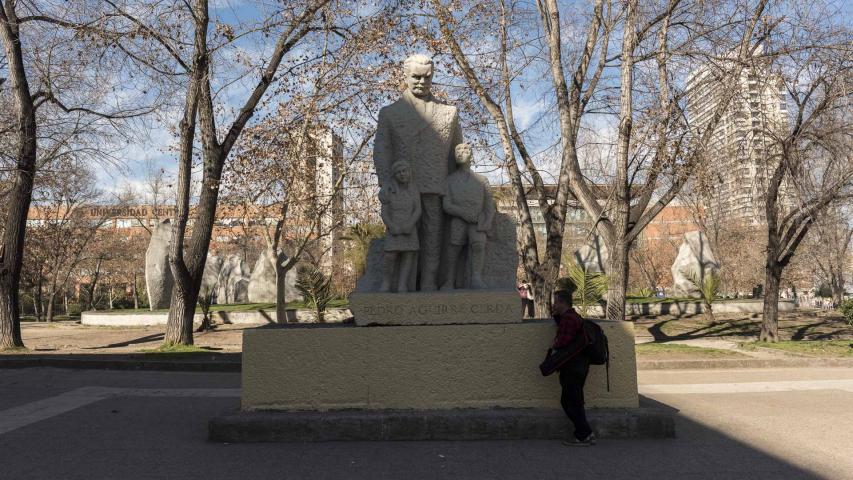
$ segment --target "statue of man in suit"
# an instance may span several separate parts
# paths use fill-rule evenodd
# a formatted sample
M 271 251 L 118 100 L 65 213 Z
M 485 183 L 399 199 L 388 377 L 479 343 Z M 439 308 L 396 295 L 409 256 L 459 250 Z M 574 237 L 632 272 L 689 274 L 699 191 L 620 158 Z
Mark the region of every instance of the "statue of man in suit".
M 456 107 L 438 102 L 431 94 L 433 67 L 432 58 L 418 53 L 407 58 L 404 63 L 406 88 L 401 99 L 382 108 L 379 113 L 373 156 L 380 188 L 380 201 L 384 201 L 386 189 L 391 185 L 392 165 L 399 160 L 406 160 L 412 168 L 412 182 L 420 193 L 421 199 L 420 241 L 420 290 L 425 291 L 436 290 L 442 245 L 444 217 L 442 199 L 448 174 L 456 168 L 454 148 L 463 141 Z

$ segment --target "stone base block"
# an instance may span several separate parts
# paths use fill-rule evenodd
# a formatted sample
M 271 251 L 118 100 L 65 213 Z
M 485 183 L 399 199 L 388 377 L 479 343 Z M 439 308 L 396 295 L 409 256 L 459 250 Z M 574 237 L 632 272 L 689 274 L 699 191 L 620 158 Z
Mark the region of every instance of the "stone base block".
M 513 291 L 475 290 L 456 290 L 447 292 L 377 293 L 369 292 L 352 294 L 348 302 L 357 325 L 408 325 L 494 323 L 520 323 L 522 319 L 520 300 L 517 293 Z
M 371 410 L 427 410 L 511 408 L 559 409 L 560 388 L 557 376 L 541 377 L 538 367 L 555 333 L 554 322 L 541 320 L 509 324 L 360 327 L 352 325 L 286 325 L 247 330 L 243 333 L 242 410 L 322 411 L 352 409 Z M 598 320 L 608 337 L 611 354 L 609 391 L 606 386 L 605 366 L 592 366 L 585 391 L 588 407 L 637 408 L 638 398 L 633 323 Z
M 571 434 L 572 428 L 562 411 L 534 409 L 491 409 L 487 410 L 379 411 L 309 412 L 236 412 L 212 419 L 209 424 L 209 437 L 210 441 L 236 443 L 257 442 L 311 442 L 353 440 L 360 441 L 437 440 L 503 440 L 526 439 L 565 439 Z M 587 412 L 589 422 L 599 438 L 675 438 L 674 415 L 661 409 L 637 408 L 633 409 L 594 409 Z

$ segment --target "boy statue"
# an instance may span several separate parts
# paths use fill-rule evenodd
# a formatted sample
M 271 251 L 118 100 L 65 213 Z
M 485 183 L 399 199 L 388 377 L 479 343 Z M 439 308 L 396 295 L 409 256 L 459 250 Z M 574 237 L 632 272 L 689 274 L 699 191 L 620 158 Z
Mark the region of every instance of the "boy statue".
M 446 279 L 441 290 L 455 289 L 457 263 L 464 246 L 469 245 L 470 277 L 469 288 L 476 289 L 487 288 L 482 278 L 485 258 L 485 249 L 487 233 L 491 229 L 495 213 L 495 208 L 488 181 L 484 176 L 472 172 L 470 168 L 472 153 L 471 146 L 463 142 L 455 147 L 455 156 L 458 169 L 448 176 L 446 191 L 442 201 L 443 210 L 450 216 L 450 245 L 447 257 L 447 268 Z

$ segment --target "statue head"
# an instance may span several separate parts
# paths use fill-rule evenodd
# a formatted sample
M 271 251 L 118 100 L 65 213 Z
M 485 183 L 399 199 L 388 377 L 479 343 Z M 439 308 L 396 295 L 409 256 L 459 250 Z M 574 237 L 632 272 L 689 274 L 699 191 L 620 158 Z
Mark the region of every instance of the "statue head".
M 411 176 L 411 168 L 409 162 L 403 160 L 399 160 L 392 165 L 392 174 L 394 178 L 397 182 L 401 184 L 406 184 L 410 182 Z
M 421 98 L 430 96 L 433 71 L 433 63 L 431 58 L 422 54 L 416 54 L 408 57 L 404 62 L 403 67 L 406 85 L 409 91 L 415 96 Z
M 466 143 L 459 143 L 455 148 L 454 152 L 457 165 L 461 166 L 466 165 L 470 165 L 472 158 L 472 150 L 470 145 Z

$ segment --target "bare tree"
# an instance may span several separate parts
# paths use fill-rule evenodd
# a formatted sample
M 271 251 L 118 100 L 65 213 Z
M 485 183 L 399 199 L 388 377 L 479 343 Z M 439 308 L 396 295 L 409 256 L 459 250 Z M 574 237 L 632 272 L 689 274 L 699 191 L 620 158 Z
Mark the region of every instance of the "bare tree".
M 778 308 L 780 285 L 783 272 L 817 219 L 839 202 L 853 198 L 853 159 L 849 150 L 853 142 L 853 126 L 850 114 L 851 98 L 849 50 L 830 45 L 796 51 L 775 57 L 776 73 L 767 81 L 778 81 L 787 92 L 788 103 L 791 108 L 789 124 L 775 128 L 771 125 L 765 133 L 770 140 L 766 153 L 767 166 L 770 173 L 765 202 L 767 241 L 765 264 L 765 296 L 760 341 L 778 342 Z M 842 37 L 823 37 L 831 41 L 835 38 L 850 38 L 845 32 L 832 32 Z M 790 50 L 790 43 L 786 43 L 782 49 Z
M 608 247 L 610 259 L 607 317 L 622 321 L 628 277 L 628 251 L 645 227 L 676 196 L 697 164 L 705 160 L 711 135 L 731 97 L 723 98 L 708 122 L 700 125 L 691 122 L 685 111 L 688 88 L 684 86 L 691 60 L 699 56 L 713 57 L 717 52 L 699 53 L 713 44 L 724 47 L 729 58 L 744 60 L 755 52 L 754 32 L 767 2 L 763 1 L 749 11 L 738 9 L 717 13 L 710 5 L 673 1 L 640 6 L 637 0 L 617 4 L 608 0 L 594 1 L 590 12 L 571 23 L 572 30 L 583 34 L 568 38 L 563 34 L 568 27 L 557 0 L 537 0 L 538 28 L 542 36 L 542 54 L 521 55 L 521 65 L 510 66 L 511 46 L 526 52 L 520 33 L 508 33 L 519 4 L 498 1 L 488 8 L 475 1 L 468 11 L 453 2 L 454 15 L 441 0 L 431 1 L 443 36 L 465 81 L 487 111 L 500 139 L 504 160 L 514 191 L 522 229 L 518 251 L 536 290 L 539 315 L 549 312 L 550 294 L 558 275 L 567 205 L 573 195 L 593 221 Z M 541 74 L 551 77 L 548 105 L 555 109 L 548 118 L 559 127 L 554 144 L 558 159 L 555 194 L 547 193 L 542 172 L 525 140 L 525 133 L 517 130 L 513 112 L 513 96 L 520 88 L 522 72 L 538 61 L 545 65 Z M 583 132 L 602 115 L 617 118 L 611 152 L 601 176 L 589 178 L 582 158 Z M 537 195 L 546 225 L 545 253 L 541 256 L 536 245 L 527 199 L 525 181 L 519 162 Z M 498 21 L 478 23 L 500 33 L 486 36 L 498 53 L 494 56 L 477 50 L 476 43 L 484 43 L 483 32 L 459 34 L 466 13 L 477 17 L 499 15 Z M 714 81 L 731 82 L 738 77 L 745 61 L 716 64 Z M 516 28 L 533 29 L 529 21 Z M 468 39 L 469 54 L 461 39 Z M 622 46 L 614 53 L 614 42 Z
M 853 229 L 851 205 L 848 201 L 847 203 L 828 208 L 824 215 L 817 218 L 813 228 L 816 230 L 811 236 L 814 241 L 810 252 L 809 259 L 816 268 L 818 274 L 831 288 L 834 303 L 839 304 L 844 300 L 846 274 L 850 274 L 851 256 L 851 243 L 853 243 Z
M 79 264 L 87 257 L 87 250 L 102 225 L 106 221 L 105 217 L 93 217 L 87 214 L 86 208 L 99 199 L 102 193 L 95 188 L 92 173 L 83 165 L 71 164 L 70 168 L 47 175 L 42 175 L 34 193 L 34 205 L 39 213 L 37 223 L 27 228 L 33 237 L 33 248 L 29 249 L 25 267 L 41 273 L 47 290 L 45 319 L 50 323 L 53 319 L 59 294 L 66 290 L 70 277 Z
M 52 5 L 41 5 L 26 1 L 5 1 L 0 8 L 0 34 L 4 47 L 2 61 L 9 79 L 1 85 L 9 88 L 14 122 L 2 126 L 3 133 L 9 141 L 8 157 L 2 160 L 11 164 L 8 193 L 3 194 L 9 206 L 5 213 L 0 250 L 0 349 L 23 346 L 20 334 L 19 284 L 23 259 L 26 221 L 31 202 L 34 182 L 41 159 L 45 164 L 70 150 L 77 150 L 77 154 L 96 154 L 99 148 L 97 143 L 86 146 L 80 144 L 88 135 L 115 132 L 122 120 L 147 112 L 145 108 L 126 108 L 127 103 L 138 99 L 129 92 L 125 92 L 127 101 L 119 100 L 109 90 L 120 80 L 114 74 L 113 58 L 108 51 L 101 50 L 102 55 L 95 55 L 95 47 L 87 42 L 87 37 L 76 34 L 89 28 L 84 24 L 60 17 L 74 10 L 63 5 L 54 10 Z

